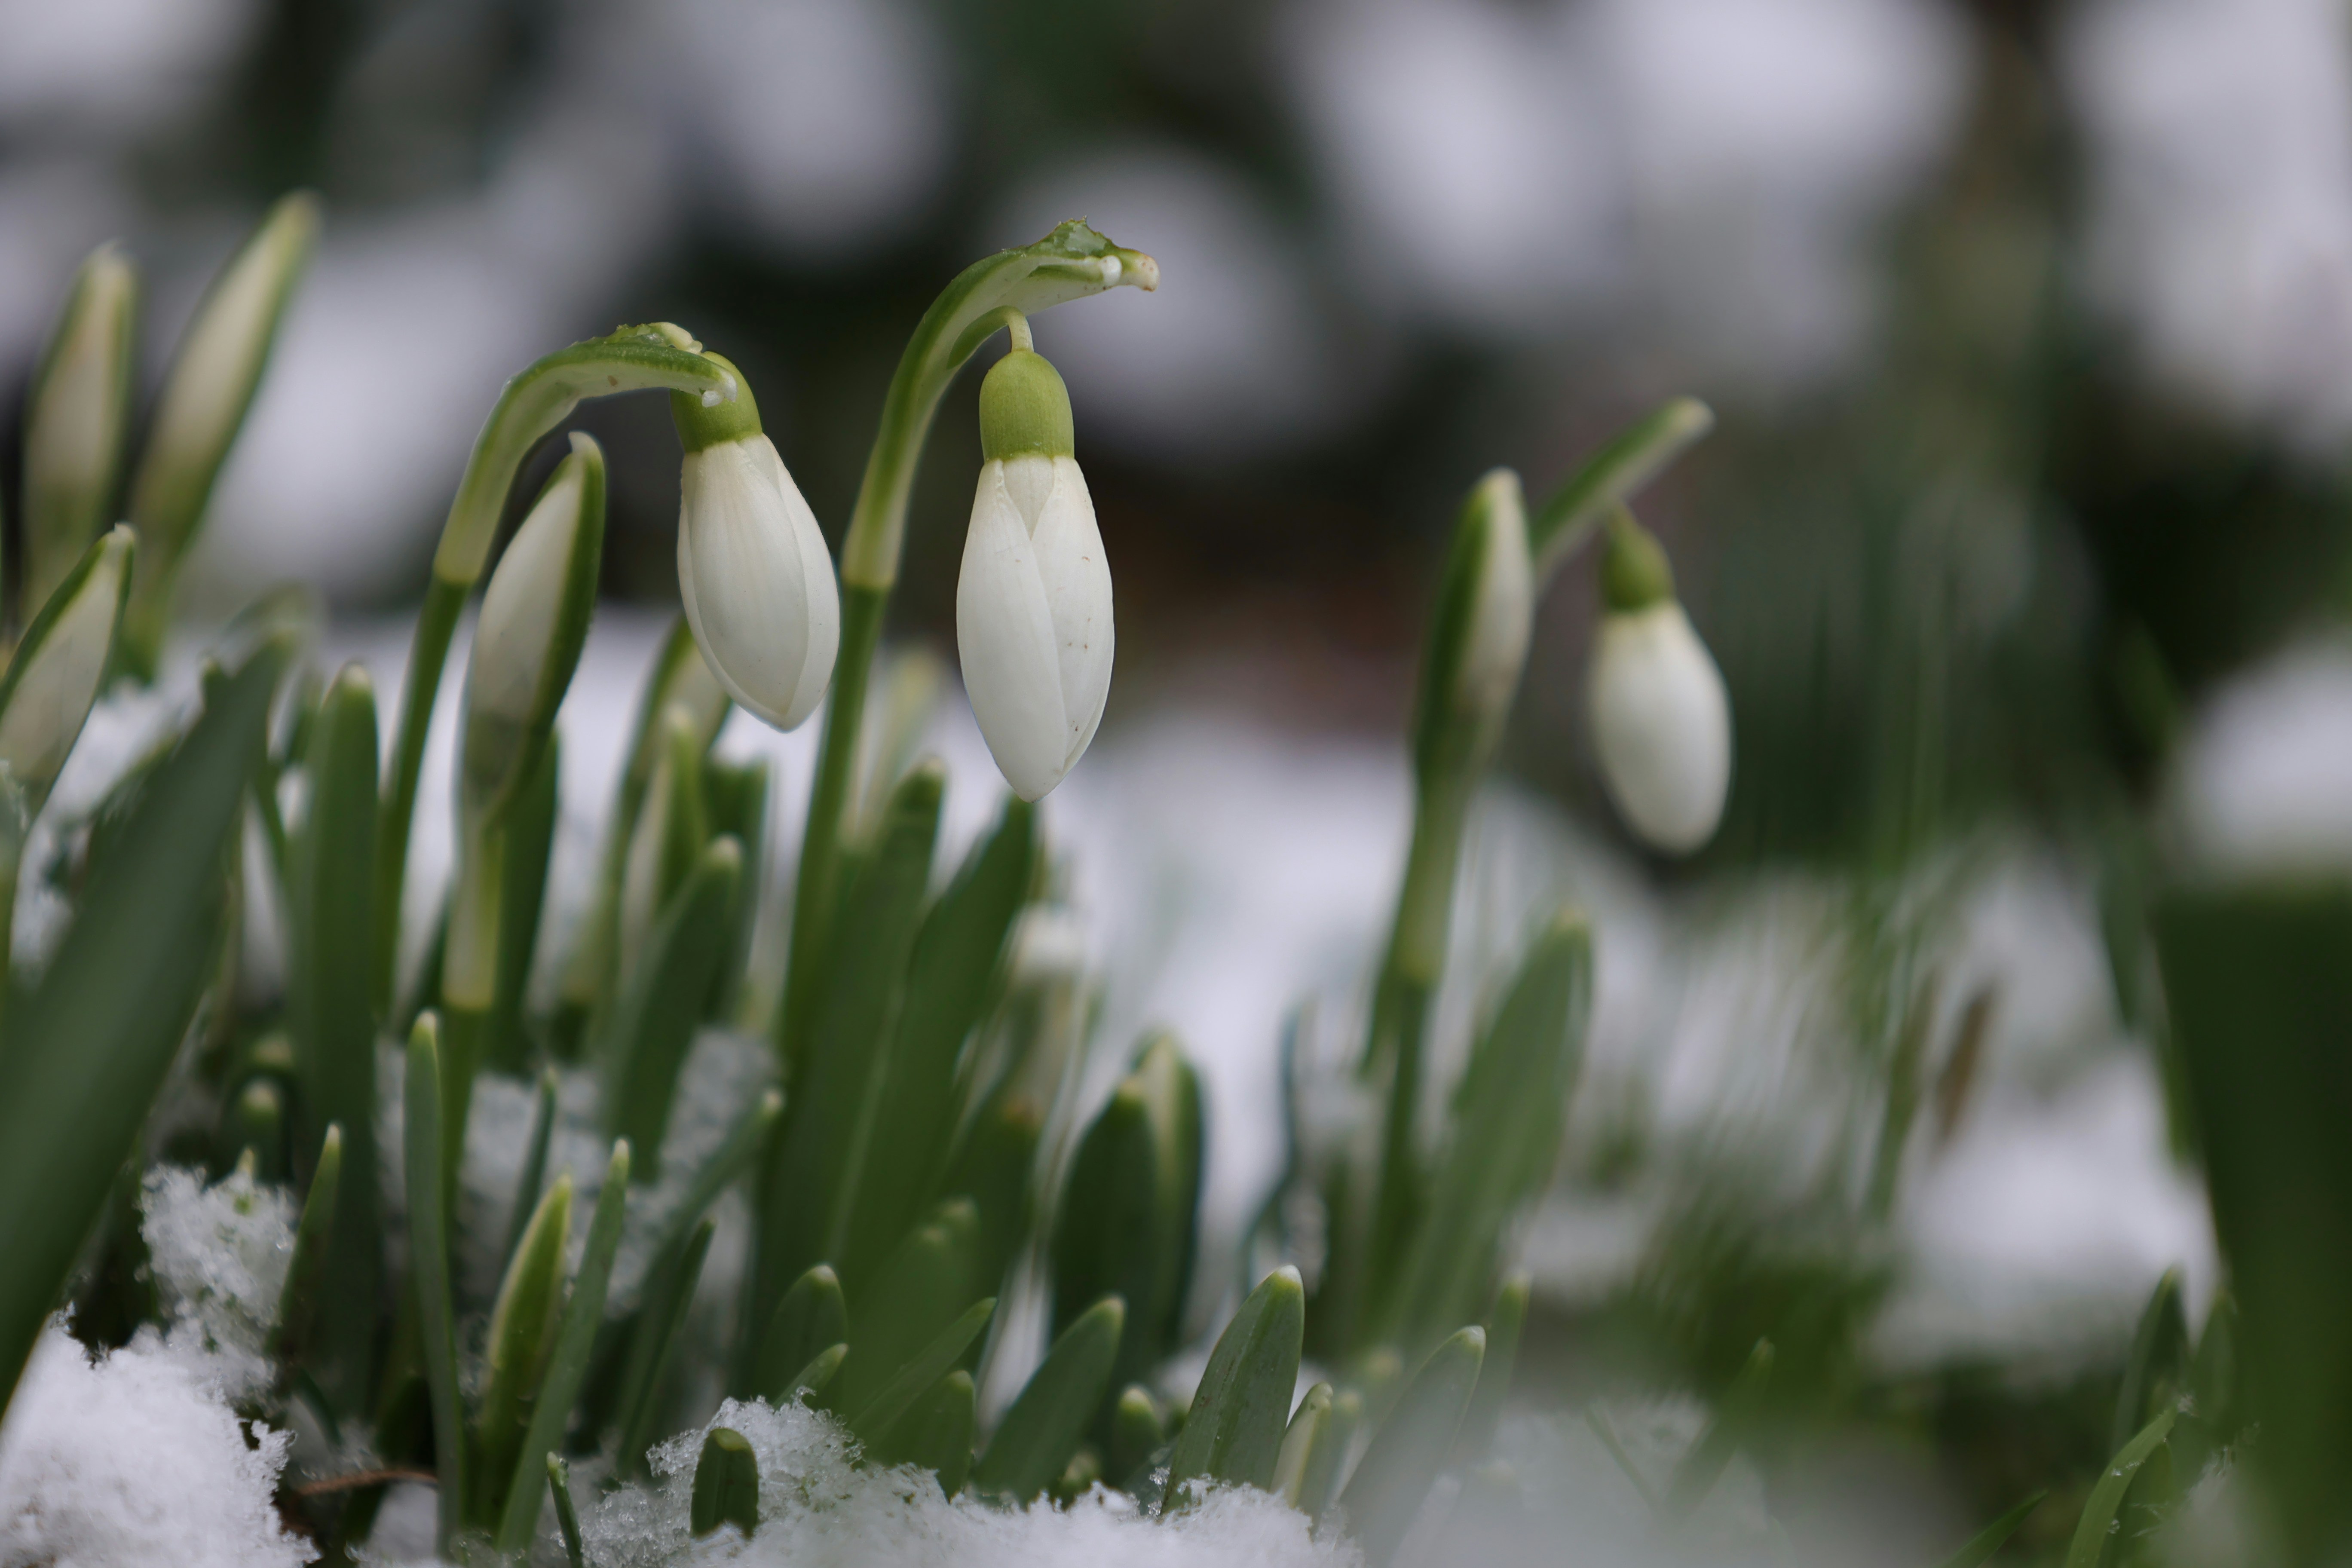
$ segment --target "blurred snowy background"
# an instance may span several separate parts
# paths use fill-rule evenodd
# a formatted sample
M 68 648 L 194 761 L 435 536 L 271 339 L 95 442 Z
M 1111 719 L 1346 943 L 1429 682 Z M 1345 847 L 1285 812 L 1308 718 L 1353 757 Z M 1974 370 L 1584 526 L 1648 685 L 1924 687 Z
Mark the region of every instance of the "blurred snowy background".
M 223 614 L 273 580 L 314 584 L 388 689 L 446 498 L 499 381 L 547 349 L 627 320 L 676 319 L 744 364 L 787 461 L 836 539 L 898 347 L 939 282 L 972 257 L 1077 215 L 1160 259 L 1165 284 L 1043 319 L 1038 340 L 1066 374 L 1119 595 L 1121 665 L 1101 743 L 1048 814 L 1109 989 L 1104 1039 L 1172 1022 L 1205 1064 L 1217 1131 L 1212 1229 L 1230 1242 L 1279 1164 L 1276 1028 L 1303 999 L 1336 1053 L 1354 1025 L 1407 821 L 1400 726 L 1443 525 L 1473 477 L 1507 461 L 1542 494 L 1595 439 L 1667 393 L 1708 398 L 1720 430 L 1646 505 L 1732 686 L 1740 747 L 1729 822 L 1694 871 L 1645 861 L 1601 807 L 1580 736 L 1589 567 L 1552 593 L 1477 857 L 1443 1032 L 1457 1047 L 1483 984 L 1543 907 L 1578 898 L 1601 931 L 1599 1014 L 1560 1192 L 1533 1225 L 1544 1375 L 1570 1389 L 1628 1344 L 1669 1375 L 1717 1383 L 1778 1311 L 1815 1325 L 1824 1375 L 1937 1388 L 1981 1441 L 1971 1489 L 1996 1504 L 2037 1481 L 2032 1452 L 2000 1452 L 2019 1412 L 2104 1431 L 2097 1385 L 2156 1275 L 2179 1264 L 2201 1309 L 2214 1269 L 2199 1178 L 2175 1156 L 2144 950 L 2114 913 L 2153 856 L 2285 869 L 2352 866 L 2352 645 L 2338 629 L 2352 578 L 2352 13 L 2336 0 L 0 0 L 0 393 L 13 411 L 75 261 L 120 236 L 150 278 L 152 374 L 209 272 L 269 197 L 295 184 L 323 193 L 328 235 L 192 566 L 191 599 Z M 606 613 L 565 716 L 572 854 L 606 803 L 624 710 L 674 598 L 675 458 L 665 409 L 649 399 L 584 410 L 614 466 Z M 1854 1247 L 1823 1195 L 1855 1184 L 1896 968 L 1923 976 L 1940 1094 L 1908 1151 L 1886 1255 Z M 971 378 L 949 397 L 919 491 L 896 635 L 944 653 L 974 438 Z M 958 702 L 934 726 L 966 833 L 989 811 L 994 779 Z M 809 751 L 737 719 L 727 746 L 778 745 L 790 845 Z M 417 848 L 427 879 L 447 848 L 429 811 Z

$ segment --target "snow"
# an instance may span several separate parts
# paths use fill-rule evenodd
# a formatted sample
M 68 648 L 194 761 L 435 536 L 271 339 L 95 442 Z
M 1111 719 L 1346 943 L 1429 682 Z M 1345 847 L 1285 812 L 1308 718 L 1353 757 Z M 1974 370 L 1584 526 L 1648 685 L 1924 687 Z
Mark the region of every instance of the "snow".
M 243 1169 L 207 1187 L 198 1172 L 160 1166 L 145 1175 L 142 1231 L 161 1302 L 169 1320 L 168 1344 L 223 1391 L 240 1398 L 264 1388 L 270 1372 L 264 1353 L 293 1251 L 294 1205 L 284 1190 L 262 1185 Z

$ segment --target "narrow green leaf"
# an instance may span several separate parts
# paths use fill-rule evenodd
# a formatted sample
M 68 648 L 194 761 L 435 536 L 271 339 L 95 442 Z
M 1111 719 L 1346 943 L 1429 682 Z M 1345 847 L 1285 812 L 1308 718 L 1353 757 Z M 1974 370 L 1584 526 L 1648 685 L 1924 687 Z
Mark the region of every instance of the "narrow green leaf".
M 1268 1275 L 1249 1295 L 1213 1348 L 1171 1456 L 1165 1506 L 1173 1509 L 1186 1505 L 1186 1484 L 1196 1479 L 1247 1484 L 1264 1489 L 1270 1486 L 1290 1410 L 1303 1341 L 1305 1297 L 1297 1268 L 1286 1267 Z
M 539 1393 L 497 1535 L 498 1550 L 516 1553 L 528 1546 L 536 1529 L 541 1493 L 537 1486 L 520 1479 L 538 1474 L 547 1454 L 557 1450 L 585 1380 L 604 1312 L 613 1262 L 620 1242 L 631 1161 L 630 1145 L 623 1140 L 615 1142 L 590 1225 L 585 1247 L 557 1334 L 555 1349 Z
M 1942 1564 L 1940 1568 L 1979 1568 L 2000 1549 L 2047 1496 L 2046 1491 L 2037 1491 L 2011 1508 L 1969 1541 Z
M 759 1477 L 756 1457 L 746 1438 L 730 1428 L 714 1427 L 706 1436 L 696 1468 L 690 1500 L 690 1531 L 697 1538 L 713 1533 L 723 1524 L 733 1524 L 747 1539 L 755 1533 L 758 1522 Z
M 644 1151 L 638 1179 L 651 1183 L 658 1174 L 658 1147 L 667 1131 L 678 1077 L 725 950 L 726 924 L 742 868 L 740 847 L 735 838 L 725 836 L 709 843 L 692 875 L 666 907 L 616 1005 L 600 1050 L 608 1067 L 607 1129 Z
M 341 1126 L 353 1172 L 377 1169 L 376 1020 L 372 1005 L 373 835 L 378 809 L 379 737 L 374 691 L 364 666 L 345 665 L 329 686 L 316 710 L 301 761 L 309 784 L 309 808 L 289 848 L 288 1007 L 306 1118 L 298 1133 L 307 1143 L 327 1121 Z M 342 1184 L 321 1296 L 319 1331 L 324 1381 L 344 1410 L 356 1412 L 368 1401 L 383 1264 L 379 1183 L 370 1178 Z
M 1139 1475 L 1168 1439 L 1157 1401 L 1149 1390 L 1139 1384 L 1130 1384 L 1122 1391 L 1113 1408 L 1109 1427 L 1108 1473 L 1123 1488 L 1139 1480 Z
M 541 1201 L 502 1280 L 489 1321 L 486 1373 L 475 1446 L 481 1465 L 468 1505 L 476 1524 L 492 1524 L 502 1511 L 506 1481 L 536 1490 L 536 1476 L 517 1470 L 515 1461 L 550 1355 L 562 1303 L 563 1263 L 571 1226 L 572 1183 L 568 1172 L 558 1178 Z
M 1536 563 L 1539 585 L 1557 571 L 1590 531 L 1617 505 L 1631 499 L 1691 446 L 1708 433 L 1714 423 L 1713 412 L 1695 399 L 1676 396 L 1644 415 L 1594 452 L 1529 521 L 1529 545 Z
M 872 1135 L 873 1091 L 884 1028 L 900 994 L 920 904 L 928 883 L 944 784 L 944 771 L 933 761 L 911 771 L 894 792 L 875 854 L 850 885 L 841 929 L 856 932 L 824 981 L 824 999 L 801 1058 L 791 1064 L 793 1091 L 783 1129 L 762 1176 L 758 1214 L 753 1321 L 764 1320 L 789 1282 L 818 1260 L 846 1266 L 842 1247 L 856 1202 L 853 1178 Z M 845 1273 L 854 1296 L 865 1283 Z M 862 1354 L 845 1373 L 856 1379 Z
M 850 1347 L 844 1342 L 827 1347 L 794 1373 L 782 1381 L 781 1392 L 770 1402 L 780 1405 L 786 1399 L 806 1395 L 805 1403 L 820 1405 L 846 1358 Z
M 2216 1441 L 2228 1442 L 2236 1436 L 2237 1385 L 2238 1378 L 2237 1313 L 2232 1297 L 2225 1290 L 2216 1295 L 2198 1343 L 2190 1375 L 2190 1386 L 2198 1413 L 2213 1432 Z
M 827 1346 L 846 1341 L 847 1319 L 843 1292 L 834 1269 L 820 1263 L 803 1275 L 782 1297 L 761 1340 L 752 1393 L 774 1405 L 782 1405 L 791 1391 L 790 1379 L 821 1355 Z
M 695 868 L 710 837 L 702 778 L 706 752 L 690 716 L 682 711 L 670 711 L 662 720 L 660 757 L 625 860 L 613 961 L 623 986 L 634 978 L 656 921 Z
M 1333 1391 L 1329 1383 L 1318 1383 L 1309 1389 L 1292 1416 L 1276 1459 L 1270 1490 L 1295 1508 L 1300 1507 L 1318 1462 L 1327 1457 L 1329 1447 Z
M 618 1467 L 626 1472 L 637 1469 L 654 1436 L 653 1426 L 659 1414 L 657 1396 L 678 1344 L 681 1328 L 691 1307 L 716 1222 L 706 1217 L 695 1227 L 680 1258 L 650 1278 L 625 1366 L 619 1405 L 621 1414 Z
M 845 1272 L 854 1279 L 867 1274 L 894 1238 L 905 1234 L 927 1202 L 944 1194 L 938 1186 L 954 1131 L 958 1058 L 992 998 L 1015 917 L 1025 899 L 1035 855 L 1035 807 L 1011 796 L 994 830 L 975 846 L 952 883 L 923 917 L 909 958 L 905 1004 L 897 1015 L 877 1085 L 873 1128 L 855 1184 L 856 1203 Z
M 2189 1351 L 2179 1268 L 2167 1269 L 2156 1286 L 2139 1321 L 2119 1392 L 2108 1444 L 2111 1451 L 2120 1450 L 2159 1408 L 2172 1405 L 2186 1383 Z
M 167 1072 L 212 967 L 221 905 L 223 854 L 250 778 L 262 759 L 264 728 L 283 654 L 268 644 L 229 680 L 185 740 L 159 766 L 119 831 L 116 851 L 95 868 L 79 907 L 37 987 L 13 1016 L 0 1059 L 0 1190 L 41 1197 L 0 1207 L 0 1388 L 12 1391 L 79 1248 L 91 1229 Z
M 570 1490 L 568 1464 L 560 1455 L 551 1454 L 547 1457 L 548 1479 L 566 1557 L 567 1568 L 585 1568 L 584 1551 L 576 1510 Z
M 1750 1435 L 1769 1387 L 1775 1357 L 1770 1342 L 1759 1340 L 1720 1402 L 1712 1420 L 1678 1465 L 1664 1498 L 1664 1507 L 1671 1517 L 1686 1517 L 1705 1500 L 1741 1443 Z
M 1115 1296 L 1097 1303 L 1059 1335 L 1043 1363 L 1005 1413 L 971 1477 L 976 1489 L 1025 1502 L 1034 1500 L 1064 1469 L 1101 1404 L 1125 1323 L 1125 1303 Z
M 1328 1433 L 1317 1445 L 1299 1490 L 1297 1506 L 1313 1520 L 1319 1521 L 1339 1487 L 1343 1466 L 1363 1416 L 1364 1401 L 1360 1391 L 1342 1388 L 1333 1396 Z
M 1142 1381 L 1176 1346 L 1196 1243 L 1202 1134 L 1198 1079 L 1171 1038 L 1160 1035 L 1147 1041 L 1132 1071 L 1121 1081 L 1082 1140 L 1062 1190 L 1050 1251 L 1057 1331 L 1106 1294 L 1118 1294 L 1129 1304 L 1129 1322 L 1110 1386 Z
M 132 530 L 120 524 L 90 544 L 32 618 L 0 679 L 0 757 L 21 797 L 26 822 L 38 815 L 80 733 L 119 647 L 123 606 L 139 550 Z
M 970 1373 L 957 1369 L 936 1383 L 869 1452 L 869 1461 L 883 1465 L 912 1464 L 934 1472 L 944 1495 L 951 1499 L 961 1490 L 971 1472 L 975 1426 L 975 1387 Z
M 467 1440 L 459 1392 L 446 1226 L 449 1205 L 444 1184 L 446 1165 L 443 1151 L 441 1065 L 438 1019 L 430 1011 L 420 1016 L 407 1044 L 404 1090 L 404 1158 L 412 1292 L 416 1305 L 420 1354 L 427 1389 L 437 1470 L 437 1544 L 446 1552 L 466 1517 Z
M 2162 1447 L 2175 1422 L 2177 1412 L 2168 1409 L 2158 1414 L 2111 1459 L 2086 1500 L 2063 1560 L 2063 1568 L 2098 1568 L 2105 1548 L 2116 1529 L 2126 1494 L 2144 1464 Z
M 972 1268 L 977 1220 L 972 1205 L 958 1198 L 941 1205 L 931 1219 L 910 1235 L 865 1289 L 851 1298 L 855 1309 L 848 1340 L 856 1353 L 845 1369 L 839 1389 L 838 1408 L 857 1410 L 941 1332 L 982 1292 Z
M 338 1205 L 342 1160 L 342 1134 L 339 1124 L 330 1124 L 326 1130 L 298 1225 L 285 1280 L 281 1289 L 270 1350 L 278 1367 L 281 1385 L 302 1363 L 310 1348 L 311 1329 L 316 1320 L 321 1282 L 328 1264 Z
M 1022 1093 L 1008 1093 L 982 1106 L 966 1132 L 936 1191 L 970 1196 L 979 1215 L 974 1279 L 983 1283 L 1001 1280 L 1036 1226 L 1036 1159 L 1043 1132 L 1044 1103 Z
M 1521 1210 L 1549 1182 L 1565 1124 L 1569 1097 L 1580 1062 L 1591 996 L 1591 929 L 1580 914 L 1558 916 L 1530 947 L 1498 1012 L 1475 1050 L 1454 1098 L 1450 1142 L 1430 1187 L 1427 1206 L 1407 1263 L 1397 1332 L 1409 1354 L 1477 1314 L 1490 1289 L 1502 1237 Z
M 539 1206 L 557 1112 L 558 1076 L 552 1068 L 542 1069 L 535 1089 L 531 1129 L 519 1175 L 501 1258 L 510 1264 Z
M 705 1015 L 711 1022 L 734 1022 L 742 1005 L 761 897 L 761 870 L 766 864 L 772 768 L 766 758 L 734 765 L 713 759 L 706 761 L 702 776 L 710 833 L 733 837 L 742 847 L 746 875 L 740 879 L 725 924 L 728 935 Z
M 1460 1423 L 1473 1396 L 1486 1350 L 1485 1331 L 1473 1326 L 1457 1331 L 1433 1351 L 1404 1388 L 1369 1447 L 1339 1500 L 1353 1534 L 1371 1564 L 1386 1564 L 1393 1556 L 1454 1445 Z
M 892 1378 L 849 1417 L 851 1429 L 863 1442 L 887 1431 L 909 1410 L 928 1388 L 954 1366 L 984 1329 L 996 1306 L 994 1297 L 974 1303 L 909 1362 L 902 1365 Z M 857 1358 L 852 1357 L 848 1364 L 854 1369 Z
M 1486 1324 L 1487 1346 L 1473 1403 L 1463 1422 L 1454 1461 L 1457 1465 L 1475 1464 L 1485 1460 L 1492 1446 L 1508 1392 L 1532 1289 L 1531 1277 L 1524 1270 L 1513 1273 L 1501 1287 Z
M 551 731 L 532 770 L 502 817 L 495 986 L 485 1050 L 485 1064 L 510 1073 L 521 1072 L 530 1046 L 522 1026 L 525 995 L 541 923 L 559 807 L 562 736 Z

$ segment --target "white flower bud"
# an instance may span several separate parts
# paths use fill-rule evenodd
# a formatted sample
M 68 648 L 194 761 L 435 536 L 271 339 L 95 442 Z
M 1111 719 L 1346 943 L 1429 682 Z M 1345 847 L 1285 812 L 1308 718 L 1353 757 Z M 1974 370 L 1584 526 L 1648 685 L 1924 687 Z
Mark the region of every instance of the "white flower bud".
M 1057 784 L 1090 744 L 1103 714 L 1113 663 L 1114 641 L 1110 576 L 1085 479 L 1070 450 L 1068 404 L 1058 375 L 1035 353 L 1016 349 L 992 370 L 981 394 L 983 447 L 988 458 L 980 477 L 958 589 L 958 636 L 964 683 L 979 726 L 1003 776 L 1022 798 L 1035 801 Z
M 813 513 L 761 427 L 747 384 L 733 403 L 710 408 L 674 393 L 672 408 L 685 447 L 677 563 L 683 601 L 692 632 L 711 671 L 736 702 L 778 730 L 793 730 L 815 710 L 831 681 L 840 637 L 840 602 L 831 557 Z
M 1596 749 L 1608 791 L 1619 812 L 1640 837 L 1662 851 L 1685 855 L 1703 846 L 1717 829 L 1727 795 L 1731 761 L 1730 708 L 1720 671 L 1672 593 L 1661 551 L 1628 521 L 1612 531 L 1610 557 L 1602 570 L 1608 606 L 1597 631 L 1589 676 L 1588 700 Z
M 0 768 L 22 795 L 26 817 L 37 815 L 72 749 L 99 693 L 114 647 L 134 554 L 134 532 L 126 525 L 117 525 L 90 547 L 34 620 L 0 683 Z
M 44 603 L 105 525 L 117 487 L 132 370 L 132 327 L 138 291 L 136 270 L 111 243 L 101 247 L 85 261 L 29 391 L 24 443 L 25 549 L 26 562 L 22 600 L 30 607 Z

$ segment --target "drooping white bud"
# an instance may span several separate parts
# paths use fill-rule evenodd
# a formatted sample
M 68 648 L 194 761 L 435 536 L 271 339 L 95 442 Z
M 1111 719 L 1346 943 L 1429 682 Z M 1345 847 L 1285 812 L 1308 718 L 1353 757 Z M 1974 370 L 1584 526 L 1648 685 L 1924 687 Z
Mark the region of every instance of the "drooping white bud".
M 775 729 L 790 731 L 811 717 L 830 684 L 840 638 L 840 603 L 832 560 L 814 515 L 761 425 L 751 392 L 737 372 L 740 391 L 734 402 L 706 408 L 698 400 L 673 394 L 673 412 L 685 452 L 678 548 L 680 588 L 687 617 L 706 661 L 730 698 Z
M 1721 673 L 1674 595 L 1664 556 L 1654 539 L 1621 512 L 1601 569 L 1605 612 L 1597 631 L 1589 675 L 1588 700 L 1595 744 L 1610 797 L 1627 822 L 1643 840 L 1670 854 L 1689 854 L 1703 846 L 1717 830 L 1727 797 L 1731 766 L 1730 710 Z
M 99 694 L 115 646 L 134 556 L 134 533 L 127 525 L 118 525 L 93 544 L 64 579 L 31 625 L 0 683 L 0 767 L 21 795 L 26 819 L 36 816 L 65 763 Z
M 981 391 L 984 464 L 979 481 L 958 590 L 958 636 L 964 683 L 979 726 L 1002 773 L 1022 798 L 1035 801 L 1055 786 L 1088 747 L 1103 715 L 1113 665 L 1114 636 L 1110 577 L 1090 498 L 1074 456 L 1068 400 L 1057 372 L 1036 353 L 1017 348 L 993 366 Z

